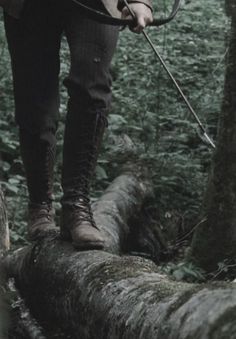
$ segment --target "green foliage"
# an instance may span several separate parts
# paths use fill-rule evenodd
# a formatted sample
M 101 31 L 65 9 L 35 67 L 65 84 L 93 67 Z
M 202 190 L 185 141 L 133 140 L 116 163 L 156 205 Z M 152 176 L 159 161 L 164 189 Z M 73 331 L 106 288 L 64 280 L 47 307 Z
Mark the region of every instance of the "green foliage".
M 205 272 L 201 269 L 195 266 L 191 263 L 183 262 L 181 262 L 177 264 L 171 263 L 169 264 L 163 268 L 163 271 L 168 274 L 174 279 L 177 281 L 185 281 L 190 283 L 193 282 L 203 282 L 206 280 L 206 276 Z
M 14 119 L 14 107 L 12 91 L 12 81 L 8 50 L 4 32 L 3 21 L 1 13 L 0 14 L 0 65 L 0 182 L 2 187 L 6 193 L 8 211 L 11 229 L 11 240 L 13 244 L 25 242 L 25 216 L 26 196 L 26 187 L 22 164 L 19 154 L 19 144 L 17 134 L 17 128 Z
M 233 257 L 232 259 L 226 259 L 223 261 L 218 263 L 218 267 L 215 271 L 208 274 L 208 279 L 211 280 L 223 280 L 236 282 L 235 275 L 236 277 L 236 261 Z
M 113 105 L 109 120 L 109 125 L 96 173 L 97 179 L 94 189 L 94 196 L 98 195 L 115 176 L 119 174 L 124 163 L 128 160 L 141 165 L 146 169 L 147 176 L 152 179 L 155 195 L 155 203 L 158 219 L 165 223 L 165 214 L 169 211 L 176 211 L 185 217 L 189 224 L 198 216 L 211 159 L 211 150 L 200 140 L 196 125 L 172 84 L 142 37 L 133 34 L 127 29 L 120 33 L 120 39 L 112 67 L 113 83 Z M 182 7 L 175 21 L 168 25 L 159 29 L 149 27 L 148 32 L 189 99 L 212 136 L 215 137 L 218 114 L 220 108 L 224 75 L 225 37 L 228 27 L 228 22 L 220 2 L 200 0 L 196 2 L 187 0 L 182 2 Z M 0 20 L 0 144 L 2 182 L 7 194 L 13 243 L 21 242 L 24 238 L 27 200 L 27 193 L 22 164 L 20 159 L 16 125 L 14 121 L 13 109 L 12 83 L 9 60 L 4 33 L 2 20 Z M 58 131 L 58 156 L 56 172 L 55 194 L 56 200 L 55 207 L 59 213 L 59 201 L 61 195 L 60 180 L 63 140 L 63 134 L 67 95 L 64 87 L 61 85 L 61 118 Z M 68 50 L 64 40 L 61 55 L 62 62 L 61 73 L 62 80 L 68 71 Z M 172 0 L 158 1 L 158 9 L 156 16 L 169 11 Z
M 123 131 L 129 135 L 137 147 L 137 161 L 141 161 L 146 168 L 148 174 L 153 180 L 156 199 L 161 221 L 167 210 L 176 210 L 186 217 L 190 222 L 197 217 L 206 183 L 212 151 L 199 137 L 196 125 L 171 82 L 150 49 L 141 36 L 134 36 L 129 31 L 121 32 L 121 38 L 113 69 L 115 79 L 114 90 L 113 112 L 123 117 L 128 121 Z M 224 76 L 225 34 L 228 24 L 220 4 L 213 1 L 202 1 L 194 2 L 186 1 L 174 22 L 158 30 L 149 28 L 149 33 L 171 70 L 211 135 L 215 138 L 218 115 L 220 108 Z M 161 5 L 172 2 L 164 1 L 159 4 L 159 8 L 165 8 Z

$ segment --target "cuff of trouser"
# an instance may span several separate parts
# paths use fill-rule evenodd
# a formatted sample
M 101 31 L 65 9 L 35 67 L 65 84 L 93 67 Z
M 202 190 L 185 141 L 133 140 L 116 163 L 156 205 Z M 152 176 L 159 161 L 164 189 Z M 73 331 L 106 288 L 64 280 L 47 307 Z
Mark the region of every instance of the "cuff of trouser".
M 145 5 L 151 9 L 151 11 L 153 11 L 152 4 L 151 0 L 127 0 L 127 1 L 129 4 L 134 3 L 140 3 Z M 122 10 L 124 6 L 124 2 L 123 0 L 119 0 L 118 3 L 118 9 L 121 11 Z

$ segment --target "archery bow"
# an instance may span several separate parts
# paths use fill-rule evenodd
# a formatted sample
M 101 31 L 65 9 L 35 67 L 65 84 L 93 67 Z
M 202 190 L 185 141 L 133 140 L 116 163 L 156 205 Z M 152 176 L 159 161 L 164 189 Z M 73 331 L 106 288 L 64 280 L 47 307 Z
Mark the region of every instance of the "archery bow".
M 194 109 L 193 108 L 185 95 L 180 87 L 163 59 L 157 49 L 147 34 L 143 29 L 142 33 L 152 49 L 155 55 L 159 60 L 171 80 L 176 88 L 178 92 L 184 101 L 188 109 L 193 116 L 203 134 L 203 135 L 211 147 L 215 149 L 215 144 L 207 133 L 207 132 Z M 86 11 L 89 16 L 93 19 L 104 24 L 119 26 L 132 26 L 136 18 L 134 13 L 128 4 L 127 0 L 123 0 L 124 4 L 127 8 L 132 18 L 132 20 L 115 18 L 98 10 L 96 10 L 86 5 L 79 2 L 79 0 L 71 0 L 83 10 Z M 175 0 L 171 13 L 167 18 L 159 19 L 154 19 L 150 26 L 160 26 L 165 24 L 171 21 L 176 15 L 179 9 L 181 0 Z
M 98 10 L 92 8 L 82 3 L 78 0 L 72 0 L 73 2 L 89 15 L 89 17 L 101 23 L 116 26 L 130 26 L 133 24 L 133 20 L 123 19 L 113 17 L 110 15 Z M 170 15 L 166 18 L 154 19 L 150 26 L 160 26 L 165 24 L 173 20 L 177 13 L 179 9 L 181 0 L 175 0 Z

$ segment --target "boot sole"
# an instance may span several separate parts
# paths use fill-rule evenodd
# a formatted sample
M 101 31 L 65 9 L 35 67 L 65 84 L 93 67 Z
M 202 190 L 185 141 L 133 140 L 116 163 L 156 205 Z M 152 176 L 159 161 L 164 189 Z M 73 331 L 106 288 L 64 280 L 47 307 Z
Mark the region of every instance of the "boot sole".
M 95 242 L 91 241 L 87 242 L 82 241 L 80 242 L 74 242 L 72 238 L 71 234 L 67 229 L 63 228 L 61 228 L 60 231 L 60 236 L 61 240 L 66 241 L 72 242 L 72 246 L 73 245 L 75 249 L 81 250 L 85 250 L 100 249 L 100 250 L 104 249 L 104 242 Z
M 82 250 L 100 250 L 104 249 L 104 242 L 76 242 L 78 243 L 72 242 L 72 246 L 73 245 L 75 249 Z

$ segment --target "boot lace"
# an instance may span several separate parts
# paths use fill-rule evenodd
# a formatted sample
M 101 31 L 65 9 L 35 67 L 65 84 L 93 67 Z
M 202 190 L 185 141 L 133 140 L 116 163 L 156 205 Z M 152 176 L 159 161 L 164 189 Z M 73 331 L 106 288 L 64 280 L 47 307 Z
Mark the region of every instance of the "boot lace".
M 52 207 L 50 204 L 44 203 L 43 204 L 37 205 L 36 204 L 34 205 L 31 204 L 29 210 L 29 216 L 31 221 L 38 220 L 36 219 L 41 219 L 45 218 L 50 221 L 53 221 L 52 208 Z
M 104 128 L 108 126 L 107 118 L 102 111 L 96 111 L 96 114 L 91 115 L 90 118 L 83 121 L 83 128 L 81 128 L 77 141 L 78 143 L 78 149 L 74 151 L 74 157 L 70 159 L 71 168 L 66 168 L 63 178 L 64 197 L 62 199 L 62 204 L 69 207 L 73 210 L 72 214 L 73 222 L 78 225 L 85 221 L 95 228 L 97 228 L 90 205 L 89 193 L 91 181 L 96 164 L 98 153 L 98 151 L 103 133 Z M 71 140 L 70 145 L 71 148 L 76 147 Z
M 83 195 L 81 195 L 81 197 L 75 202 L 71 205 L 73 212 L 73 216 L 75 223 L 75 224 L 79 225 L 81 223 L 85 221 L 91 224 L 93 226 L 91 227 L 97 228 L 96 224 L 93 217 L 93 214 L 90 203 L 90 199 L 87 197 Z

